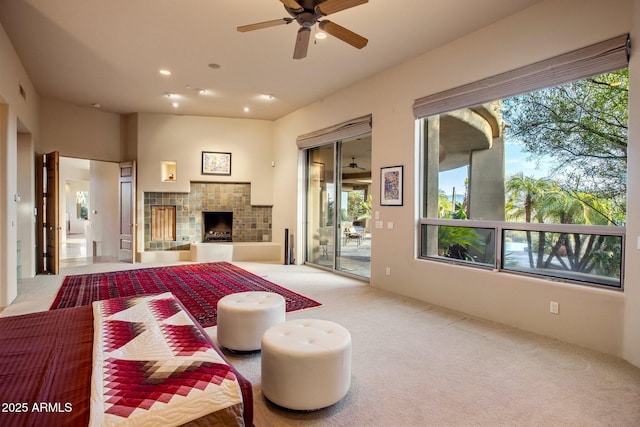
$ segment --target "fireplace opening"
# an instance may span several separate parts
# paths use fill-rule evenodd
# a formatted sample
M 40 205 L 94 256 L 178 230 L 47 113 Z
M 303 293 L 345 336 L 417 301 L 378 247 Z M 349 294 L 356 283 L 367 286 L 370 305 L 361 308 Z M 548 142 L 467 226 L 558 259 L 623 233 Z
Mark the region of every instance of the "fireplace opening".
M 203 242 L 232 242 L 232 234 L 233 212 L 203 212 L 203 221 L 204 225 Z

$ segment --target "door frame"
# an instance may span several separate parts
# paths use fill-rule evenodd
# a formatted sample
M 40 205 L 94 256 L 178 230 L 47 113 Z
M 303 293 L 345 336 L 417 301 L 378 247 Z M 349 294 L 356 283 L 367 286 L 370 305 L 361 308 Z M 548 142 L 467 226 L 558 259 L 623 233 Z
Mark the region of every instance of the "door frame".
M 118 189 L 119 199 L 119 209 L 118 207 L 119 221 L 118 260 L 135 264 L 137 227 L 136 214 L 136 161 L 121 162 L 120 165 Z

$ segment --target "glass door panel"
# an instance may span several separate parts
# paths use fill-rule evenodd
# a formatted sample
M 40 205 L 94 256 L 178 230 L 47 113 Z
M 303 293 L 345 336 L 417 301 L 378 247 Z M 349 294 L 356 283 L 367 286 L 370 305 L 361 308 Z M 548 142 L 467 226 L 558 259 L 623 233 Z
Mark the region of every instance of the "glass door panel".
M 336 265 L 337 270 L 363 277 L 370 278 L 371 242 L 370 225 L 371 191 L 371 138 L 369 134 L 343 141 L 339 144 L 338 151 L 341 166 L 338 175 L 339 196 L 338 205 L 338 233 Z
M 307 261 L 316 264 L 334 269 L 335 247 L 335 214 L 336 204 L 334 175 L 335 165 L 334 144 L 308 150 L 307 179 Z

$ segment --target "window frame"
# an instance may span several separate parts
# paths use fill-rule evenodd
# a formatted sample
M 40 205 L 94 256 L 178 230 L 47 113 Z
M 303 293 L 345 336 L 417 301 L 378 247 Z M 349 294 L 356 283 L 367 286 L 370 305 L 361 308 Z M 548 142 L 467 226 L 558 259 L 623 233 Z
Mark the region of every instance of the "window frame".
M 630 37 L 626 34 L 542 61 L 468 84 L 416 99 L 413 108 L 416 126 L 415 131 L 420 148 L 420 158 L 418 164 L 420 175 L 419 211 L 420 215 L 417 227 L 417 258 L 427 260 L 447 263 L 534 277 L 554 281 L 571 283 L 617 291 L 624 291 L 624 270 L 626 227 L 616 226 L 596 226 L 571 224 L 524 223 L 503 221 L 481 220 L 458 220 L 427 217 L 427 195 L 434 190 L 428 187 L 426 166 L 427 140 L 425 129 L 428 118 L 441 114 L 481 104 L 559 85 L 624 68 L 629 66 Z M 620 286 L 612 286 L 535 273 L 504 269 L 503 263 L 503 230 L 574 233 L 621 237 Z M 427 226 L 445 226 L 494 229 L 495 256 L 493 266 L 439 256 L 423 255 L 423 228 Z
M 421 218 L 418 223 L 418 258 L 421 259 L 476 268 L 532 277 L 542 278 L 548 280 L 596 287 L 618 291 L 624 291 L 624 258 L 626 239 L 626 228 L 617 226 L 596 226 L 577 224 L 526 223 L 484 220 L 468 220 Z M 503 258 L 503 234 L 505 230 L 512 231 L 523 231 L 577 234 L 587 234 L 620 237 L 622 250 L 621 257 L 621 264 L 620 287 L 585 281 L 575 280 L 537 273 L 531 273 L 510 269 L 505 269 L 502 264 Z M 493 266 L 438 256 L 422 255 L 423 241 L 422 228 L 425 226 L 443 226 L 472 228 L 493 229 L 495 238 L 494 243 L 495 256 Z

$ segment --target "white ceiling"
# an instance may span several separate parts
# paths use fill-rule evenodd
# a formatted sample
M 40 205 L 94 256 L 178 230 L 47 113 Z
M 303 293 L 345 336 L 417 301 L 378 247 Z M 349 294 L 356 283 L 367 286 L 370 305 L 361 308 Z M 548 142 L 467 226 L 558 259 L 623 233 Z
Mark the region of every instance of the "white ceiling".
M 361 51 L 331 36 L 310 46 L 307 57 L 300 60 L 292 59 L 298 24 L 294 23 L 246 33 L 237 33 L 236 26 L 289 17 L 280 0 L 0 0 L 0 19 L 39 94 L 83 106 L 99 103 L 104 111 L 121 113 L 140 112 L 170 113 L 274 120 L 353 83 L 462 36 L 532 5 L 540 0 L 377 0 L 325 17 L 367 38 L 370 43 Z M 180 106 L 174 109 L 165 92 L 177 93 Z M 160 76 L 159 68 L 169 68 L 173 74 L 169 77 Z M 207 95 L 197 95 L 195 88 L 207 89 Z M 216 71 L 207 66 L 215 62 L 222 67 Z M 261 94 L 272 94 L 275 100 L 262 99 Z

